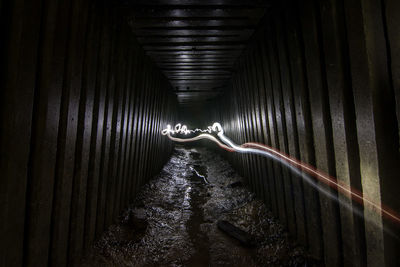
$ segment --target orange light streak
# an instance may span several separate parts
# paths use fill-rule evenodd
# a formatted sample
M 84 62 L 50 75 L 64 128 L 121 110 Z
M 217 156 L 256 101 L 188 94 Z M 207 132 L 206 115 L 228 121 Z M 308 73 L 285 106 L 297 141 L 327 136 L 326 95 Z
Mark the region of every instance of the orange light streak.
M 314 167 L 273 148 L 260 143 L 250 142 L 237 146 L 225 136 L 222 127 L 219 123 L 214 123 L 212 127 L 210 126 L 205 130 L 198 129 L 192 130 L 187 129 L 186 125 L 177 124 L 174 129 L 169 124 L 162 132 L 163 135 L 167 135 L 171 140 L 178 142 L 190 142 L 204 139 L 208 139 L 214 142 L 223 149 L 230 152 L 235 152 L 259 154 L 269 157 L 272 155 L 282 160 L 281 164 L 287 164 L 303 172 L 308 174 L 348 198 L 355 201 L 365 208 L 366 203 L 370 205 L 366 206 L 372 208 L 376 212 L 382 214 L 382 216 L 396 223 L 400 224 L 400 216 L 395 212 L 382 204 L 380 205 L 363 196 L 363 194 L 357 190 L 342 183 L 335 178 L 321 171 Z M 200 132 L 203 134 L 189 138 L 180 138 L 172 137 L 171 134 L 181 134 L 185 135 L 195 133 Z M 211 134 L 214 132 L 226 144 L 224 144 Z M 326 194 L 321 188 L 316 188 Z M 272 157 L 274 160 L 278 160 L 276 158 Z
M 249 142 L 240 146 L 243 147 L 248 147 L 260 149 L 266 151 L 275 155 L 291 164 L 312 176 L 330 187 L 342 193 L 347 197 L 350 195 L 350 198 L 358 202 L 359 204 L 364 205 L 364 202 L 372 206 L 375 210 L 379 212 L 386 218 L 396 222 L 396 223 L 400 223 L 400 216 L 393 211 L 386 207 L 380 206 L 362 195 L 363 194 L 355 189 L 342 184 L 333 177 L 315 168 L 315 167 L 302 162 L 279 151 L 263 144 Z

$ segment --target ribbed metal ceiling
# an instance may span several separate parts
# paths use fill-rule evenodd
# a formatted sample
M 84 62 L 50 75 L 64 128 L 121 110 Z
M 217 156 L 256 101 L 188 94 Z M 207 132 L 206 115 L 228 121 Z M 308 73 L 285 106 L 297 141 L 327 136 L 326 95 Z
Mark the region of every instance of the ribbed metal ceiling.
M 179 104 L 186 105 L 206 101 L 218 95 L 226 86 L 232 72 L 232 68 L 235 61 L 256 29 L 257 25 L 269 6 L 269 1 L 255 0 L 240 1 L 235 0 L 132 0 L 127 0 L 119 5 L 127 17 L 135 35 L 147 53 L 162 70 L 169 79 L 178 98 Z

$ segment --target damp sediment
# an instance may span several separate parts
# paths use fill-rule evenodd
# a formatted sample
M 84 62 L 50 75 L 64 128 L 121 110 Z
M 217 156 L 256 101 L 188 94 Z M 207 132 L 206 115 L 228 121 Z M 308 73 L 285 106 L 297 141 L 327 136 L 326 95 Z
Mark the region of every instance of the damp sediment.
M 246 186 L 246 181 L 233 170 L 229 163 L 217 154 L 205 148 L 191 148 L 180 146 L 175 148 L 173 155 L 160 174 L 146 184 L 140 191 L 135 201 L 123 214 L 120 219 L 105 232 L 81 262 L 81 266 L 320 266 L 319 262 L 306 255 L 303 248 L 292 241 L 289 235 L 266 208 Z M 217 222 L 223 220 L 227 221 L 254 237 L 254 246 L 249 247 L 218 229 Z

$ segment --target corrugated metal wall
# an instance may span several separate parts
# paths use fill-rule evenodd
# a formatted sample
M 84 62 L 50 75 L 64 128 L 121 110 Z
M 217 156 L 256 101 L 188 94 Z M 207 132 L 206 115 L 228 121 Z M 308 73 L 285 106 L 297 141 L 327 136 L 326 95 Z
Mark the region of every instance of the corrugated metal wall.
M 23 0 L 7 1 L 0 0 L 1 59 L 0 86 L 0 266 L 61 266 L 78 261 L 82 254 L 133 198 L 140 185 L 159 171 L 173 147 L 159 132 L 166 123 L 174 124 L 177 104 L 168 82 L 144 54 L 127 24 L 109 3 L 114 1 L 48 0 L 27 1 Z M 400 165 L 399 155 L 400 79 L 400 0 L 285 0 L 271 10 L 236 65 L 229 89 L 215 104 L 215 110 L 198 108 L 223 123 L 226 134 L 238 143 L 253 141 L 268 144 L 335 177 L 342 183 L 360 191 L 367 197 L 380 205 L 399 211 Z M 399 266 L 399 228 L 368 207 L 363 211 L 365 222 L 353 212 L 361 206 L 341 195 L 336 198 L 351 206 L 350 210 L 320 193 L 276 162 L 254 156 L 227 154 L 232 163 L 249 181 L 252 187 L 299 242 L 307 246 L 312 256 L 325 260 L 326 266 Z M 212 117 L 199 116 L 196 120 L 202 122 Z
M 1 35 L 2 48 L 0 162 L 0 266 L 61 266 L 78 261 L 82 253 L 120 213 L 133 198 L 140 185 L 157 173 L 169 156 L 173 144 L 160 135 L 161 128 L 174 119 L 176 99 L 170 90 L 168 81 L 153 65 L 136 42 L 126 22 L 113 12 L 113 8 L 98 1 L 63 0 L 53 1 L 1 1 L 1 20 L 9 30 Z
M 399 40 L 400 2 L 396 0 L 322 0 L 293 1 L 287 0 L 282 6 L 271 11 L 265 22 L 265 26 L 256 33 L 251 44 L 237 62 L 230 89 L 216 105 L 215 121 L 222 121 L 226 134 L 239 143 L 253 141 L 267 144 L 278 149 L 335 177 L 341 182 L 363 192 L 364 196 L 381 205 L 386 205 L 395 210 L 400 210 L 400 202 L 398 198 L 400 179 L 398 119 L 395 112 L 399 110 L 400 82 L 400 44 Z M 255 192 L 262 197 L 274 213 L 287 227 L 291 234 L 308 247 L 309 251 L 317 258 L 324 259 L 327 266 L 399 266 L 399 242 L 392 234 L 399 233 L 399 229 L 369 207 L 364 210 L 365 223 L 353 212 L 357 205 L 340 194 L 337 198 L 353 207 L 348 209 L 317 191 L 277 163 L 262 158 L 237 154 L 228 155 L 234 165 L 249 181 Z M 382 227 L 389 229 L 386 233 Z

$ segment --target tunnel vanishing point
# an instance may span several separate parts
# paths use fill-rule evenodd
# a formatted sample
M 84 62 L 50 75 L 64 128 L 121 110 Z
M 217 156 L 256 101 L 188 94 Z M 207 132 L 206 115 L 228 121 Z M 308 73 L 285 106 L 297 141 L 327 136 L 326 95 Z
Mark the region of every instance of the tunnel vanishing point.
M 400 0 L 60 0 L 0 0 L 0 65 L 0 266 L 74 266 L 94 242 L 134 199 L 143 184 L 159 172 L 171 155 L 175 143 L 160 133 L 167 125 L 181 122 L 192 128 L 203 128 L 219 121 L 226 135 L 238 144 L 250 142 L 262 143 L 315 168 L 394 214 L 400 214 L 400 148 L 399 144 L 400 106 Z M 210 143 L 200 143 L 219 151 L 248 182 L 251 189 L 282 223 L 294 240 L 305 247 L 308 253 L 328 266 L 400 266 L 400 224 L 362 201 L 355 201 L 331 187 L 319 185 L 331 193 L 330 198 L 303 181 L 287 168 L 268 158 L 219 150 Z

